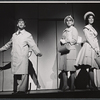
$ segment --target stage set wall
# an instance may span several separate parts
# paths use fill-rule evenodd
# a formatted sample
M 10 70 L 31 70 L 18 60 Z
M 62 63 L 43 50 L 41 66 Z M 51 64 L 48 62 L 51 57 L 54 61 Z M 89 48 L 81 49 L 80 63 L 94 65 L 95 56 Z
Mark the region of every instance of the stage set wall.
M 58 89 L 59 87 L 59 81 L 58 74 L 61 72 L 57 69 L 59 69 L 59 57 L 60 55 L 58 51 L 59 45 L 59 41 L 62 35 L 63 30 L 67 27 L 63 24 L 63 20 L 67 15 L 71 15 L 74 17 L 75 21 L 75 26 L 77 29 L 79 33 L 79 37 L 80 35 L 83 39 L 84 40 L 83 28 L 85 24 L 84 25 L 84 20 L 83 18 L 84 14 L 88 11 L 92 11 L 94 12 L 96 16 L 95 19 L 95 23 L 94 25 L 98 33 L 100 32 L 99 21 L 100 23 L 100 16 L 99 12 L 98 12 L 100 8 L 100 4 L 76 3 L 29 3 L 16 3 L 10 4 L 4 3 L 6 4 L 0 4 L 0 47 L 1 47 L 10 40 L 11 37 L 14 32 L 17 31 L 17 26 L 16 28 L 17 21 L 20 17 L 21 18 L 25 19 L 26 23 L 26 30 L 30 32 L 33 36 L 34 39 L 40 50 L 43 55 L 44 56 L 40 57 L 37 58 L 33 52 L 31 56 L 29 59 L 30 59 L 37 74 L 39 83 L 40 83 L 41 87 L 41 89 Z M 13 75 L 11 74 L 11 70 L 9 67 L 9 69 L 2 71 L 0 71 L 0 91 L 12 91 L 13 89 Z M 10 56 L 11 49 L 8 50 L 4 52 L 0 52 L 0 65 L 1 67 L 7 65 L 10 61 L 11 63 L 11 54 Z M 31 82 L 31 90 L 35 90 L 36 88 L 36 86 L 30 76 L 29 77 L 29 88 Z M 77 45 L 77 54 L 80 49 L 82 47 L 79 45 Z M 99 44 L 100 42 L 100 35 L 98 34 Z

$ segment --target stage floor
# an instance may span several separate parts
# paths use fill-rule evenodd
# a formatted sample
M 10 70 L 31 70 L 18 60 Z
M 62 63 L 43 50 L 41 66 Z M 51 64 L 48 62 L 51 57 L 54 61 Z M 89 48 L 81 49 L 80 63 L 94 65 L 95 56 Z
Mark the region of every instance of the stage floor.
M 73 91 L 67 90 L 64 92 L 60 90 L 54 89 L 56 90 L 36 90 L 30 91 L 26 94 L 11 94 L 14 92 L 10 91 L 4 91 L 2 92 L 1 90 L 0 94 L 0 98 L 100 98 L 100 90 L 96 91 L 91 91 L 88 89 L 81 90 L 77 90 Z

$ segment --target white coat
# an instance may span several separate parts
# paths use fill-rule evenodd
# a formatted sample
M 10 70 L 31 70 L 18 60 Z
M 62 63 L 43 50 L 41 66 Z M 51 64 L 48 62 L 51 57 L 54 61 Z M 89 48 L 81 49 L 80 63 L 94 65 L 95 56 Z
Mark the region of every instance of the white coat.
M 7 43 L 1 48 L 0 49 L 2 51 L 6 50 L 10 47 L 12 46 L 11 57 L 11 63 L 12 73 L 15 74 L 28 74 L 28 54 L 30 49 L 32 49 L 36 55 L 39 53 L 40 53 L 40 51 L 37 46 L 31 34 L 24 29 L 23 29 L 19 35 L 18 32 L 18 31 L 13 34 L 11 40 Z

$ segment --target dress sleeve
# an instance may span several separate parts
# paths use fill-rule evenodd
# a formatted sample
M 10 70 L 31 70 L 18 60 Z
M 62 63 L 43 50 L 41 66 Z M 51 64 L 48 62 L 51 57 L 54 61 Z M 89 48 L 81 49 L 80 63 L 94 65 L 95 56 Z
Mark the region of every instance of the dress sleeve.
M 93 35 L 89 34 L 89 30 L 85 28 L 83 31 L 85 35 L 86 39 L 86 41 L 90 44 L 93 49 L 94 49 L 98 46 L 96 46 L 97 42 L 96 44 L 97 38 L 93 37 Z
M 10 41 L 6 43 L 3 47 L 0 48 L 0 51 L 5 51 L 11 47 L 12 45 L 12 39 L 10 39 Z
M 30 50 L 31 48 L 36 55 L 39 53 L 40 53 L 40 51 L 35 42 L 31 34 L 29 37 L 28 35 L 27 41 L 30 48 Z
M 98 44 L 98 39 L 96 37 L 96 47 L 98 51 L 100 50 L 99 43 Z

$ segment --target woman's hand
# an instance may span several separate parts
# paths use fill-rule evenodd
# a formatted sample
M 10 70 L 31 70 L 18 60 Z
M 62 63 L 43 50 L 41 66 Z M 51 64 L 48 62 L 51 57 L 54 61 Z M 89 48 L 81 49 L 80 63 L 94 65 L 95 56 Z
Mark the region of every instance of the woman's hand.
M 100 50 L 98 50 L 97 53 L 98 56 L 100 56 Z
M 62 44 L 66 44 L 66 43 L 65 39 L 60 39 L 60 43 Z

